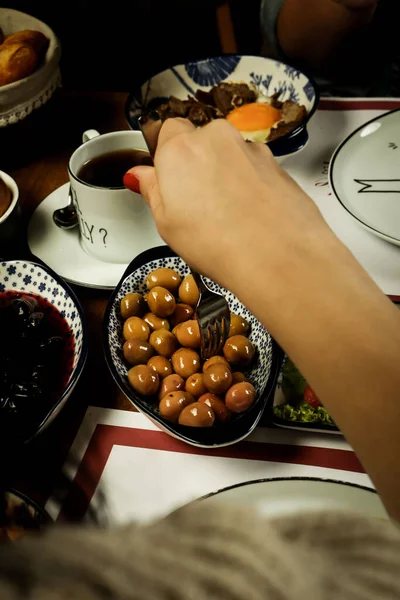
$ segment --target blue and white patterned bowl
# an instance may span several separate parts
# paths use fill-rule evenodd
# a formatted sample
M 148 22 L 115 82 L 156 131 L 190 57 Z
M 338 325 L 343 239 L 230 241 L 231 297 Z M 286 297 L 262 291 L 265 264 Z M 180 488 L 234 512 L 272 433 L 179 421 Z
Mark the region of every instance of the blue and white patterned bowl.
M 136 257 L 130 264 L 109 300 L 104 319 L 104 346 L 107 363 L 116 382 L 122 391 L 135 407 L 149 417 L 155 424 L 168 433 L 192 445 L 204 447 L 214 447 L 232 444 L 246 437 L 256 426 L 267 404 L 272 398 L 283 354 L 279 347 L 270 335 L 257 320 L 233 294 L 207 279 L 207 282 L 213 290 L 222 292 L 228 301 L 231 311 L 244 317 L 250 324 L 250 338 L 257 350 L 257 360 L 247 374 L 257 391 L 257 399 L 253 407 L 241 415 L 236 416 L 231 422 L 220 424 L 211 428 L 192 428 L 169 423 L 159 414 L 158 404 L 138 394 L 130 387 L 127 377 L 128 368 L 125 363 L 122 352 L 123 339 L 122 334 L 122 322 L 120 314 L 120 302 L 127 293 L 136 292 L 142 293 L 146 291 L 145 280 L 147 275 L 155 269 L 162 267 L 171 267 L 184 276 L 190 272 L 186 263 L 167 246 L 159 246 L 144 252 Z
M 152 77 L 129 95 L 126 105 L 126 115 L 129 125 L 134 129 L 138 129 L 137 118 L 147 111 L 157 107 L 172 95 L 183 100 L 189 95 L 194 95 L 197 89 L 208 90 L 222 81 L 253 83 L 261 93 L 268 96 L 279 92 L 281 101 L 291 100 L 305 106 L 308 114 L 306 119 L 299 127 L 268 144 L 275 156 L 282 159 L 302 149 L 308 142 L 307 123 L 315 112 L 319 99 L 319 94 L 314 82 L 301 71 L 281 62 L 264 57 L 233 55 L 226 55 L 174 66 Z
M 66 320 L 72 332 L 74 340 L 74 354 L 71 360 L 67 383 L 62 393 L 51 408 L 43 415 L 38 413 L 38 421 L 32 424 L 32 431 L 29 435 L 29 440 L 41 432 L 53 420 L 63 407 L 71 394 L 81 375 L 86 361 L 88 344 L 86 324 L 83 310 L 76 296 L 70 287 L 48 267 L 38 262 L 17 260 L 5 260 L 0 263 L 0 292 L 19 291 L 42 297 L 57 308 Z

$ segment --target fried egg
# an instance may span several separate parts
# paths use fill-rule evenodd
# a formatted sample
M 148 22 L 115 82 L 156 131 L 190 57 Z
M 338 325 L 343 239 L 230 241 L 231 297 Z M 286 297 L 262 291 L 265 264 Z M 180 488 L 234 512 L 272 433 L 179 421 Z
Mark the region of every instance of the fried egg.
M 238 129 L 244 139 L 254 142 L 265 142 L 269 135 L 271 128 L 281 120 L 281 111 L 267 103 L 253 102 L 234 109 L 227 115 L 226 120 Z

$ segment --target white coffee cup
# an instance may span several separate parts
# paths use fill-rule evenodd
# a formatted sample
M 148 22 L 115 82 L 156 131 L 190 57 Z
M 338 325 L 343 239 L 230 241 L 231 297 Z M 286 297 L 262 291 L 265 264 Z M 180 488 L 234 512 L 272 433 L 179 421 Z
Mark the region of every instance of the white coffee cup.
M 141 132 L 135 131 L 119 131 L 100 135 L 96 130 L 88 130 L 83 135 L 83 144 L 75 150 L 70 159 L 68 168 L 72 195 L 78 214 L 82 246 L 87 253 L 105 262 L 118 263 L 128 263 L 138 254 L 152 246 L 156 246 L 163 243 L 157 231 L 151 212 L 142 196 L 124 188 L 107 188 L 94 186 L 79 179 L 78 174 L 83 165 L 94 158 L 114 151 L 130 149 L 148 150 Z

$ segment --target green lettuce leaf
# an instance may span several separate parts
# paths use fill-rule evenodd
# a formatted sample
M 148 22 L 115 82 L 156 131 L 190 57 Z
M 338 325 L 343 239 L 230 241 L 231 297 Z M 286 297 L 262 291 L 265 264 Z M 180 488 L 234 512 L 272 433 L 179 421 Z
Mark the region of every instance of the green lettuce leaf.
M 289 358 L 287 358 L 282 373 L 282 391 L 287 401 L 291 404 L 295 404 L 302 400 L 304 392 L 307 386 L 307 382 Z
M 324 407 L 313 408 L 303 401 L 302 401 L 296 406 L 289 404 L 282 404 L 274 407 L 273 410 L 276 416 L 282 419 L 294 422 L 295 421 L 310 423 L 315 423 L 334 426 L 335 424 Z

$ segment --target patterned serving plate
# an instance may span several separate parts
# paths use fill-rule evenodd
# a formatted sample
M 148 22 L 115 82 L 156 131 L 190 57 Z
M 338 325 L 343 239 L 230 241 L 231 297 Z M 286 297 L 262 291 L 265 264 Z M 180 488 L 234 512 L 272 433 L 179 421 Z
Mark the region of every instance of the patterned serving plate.
M 225 446 L 236 442 L 246 437 L 254 428 L 260 419 L 267 404 L 272 398 L 282 358 L 282 352 L 271 336 L 248 310 L 232 293 L 209 280 L 207 282 L 211 289 L 222 292 L 227 300 L 231 311 L 244 317 L 250 324 L 250 333 L 249 338 L 257 349 L 257 358 L 250 370 L 246 373 L 257 390 L 257 399 L 253 407 L 241 415 L 236 416 L 231 422 L 220 424 L 208 429 L 185 427 L 165 421 L 158 412 L 158 404 L 135 393 L 128 383 L 127 374 L 128 369 L 122 356 L 122 322 L 120 316 L 120 301 L 129 292 L 145 292 L 145 278 L 152 270 L 162 267 L 169 267 L 175 269 L 183 276 L 190 272 L 186 263 L 166 246 L 160 246 L 142 253 L 132 261 L 110 299 L 104 316 L 104 345 L 107 363 L 116 382 L 122 391 L 135 407 L 149 417 L 164 431 L 192 445 L 206 447 Z
M 51 408 L 45 415 L 38 415 L 38 423 L 32 423 L 32 432 L 29 439 L 41 432 L 56 416 L 65 404 L 73 390 L 82 372 L 87 357 L 87 333 L 85 319 L 81 305 L 71 288 L 59 277 L 45 265 L 30 261 L 14 260 L 0 261 L 0 292 L 17 291 L 23 292 L 44 298 L 58 309 L 67 322 L 72 332 L 73 342 L 67 374 L 68 378 L 67 383 L 62 393 Z
M 289 65 L 272 59 L 254 56 L 226 55 L 177 65 L 153 76 L 129 95 L 126 105 L 126 117 L 130 126 L 134 129 L 138 129 L 137 119 L 144 113 L 157 107 L 172 95 L 183 100 L 189 95 L 194 95 L 197 89 L 207 90 L 223 81 L 253 83 L 263 95 L 270 96 L 278 92 L 281 101 L 291 100 L 306 107 L 308 114 L 304 122 L 298 127 L 268 144 L 276 157 L 285 157 L 302 149 L 308 141 L 307 124 L 317 108 L 319 94 L 314 82 L 302 72 Z

